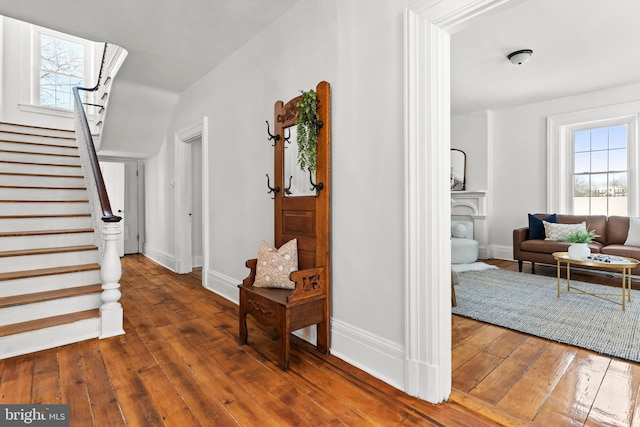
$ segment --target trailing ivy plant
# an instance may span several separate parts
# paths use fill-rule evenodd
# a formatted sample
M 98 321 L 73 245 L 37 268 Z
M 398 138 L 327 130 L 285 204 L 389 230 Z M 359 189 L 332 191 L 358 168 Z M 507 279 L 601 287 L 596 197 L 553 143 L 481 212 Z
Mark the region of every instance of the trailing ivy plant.
M 318 135 L 317 128 L 318 117 L 317 108 L 317 93 L 313 90 L 302 91 L 302 96 L 296 105 L 297 109 L 297 134 L 298 156 L 298 163 L 302 170 L 316 170 L 316 159 Z

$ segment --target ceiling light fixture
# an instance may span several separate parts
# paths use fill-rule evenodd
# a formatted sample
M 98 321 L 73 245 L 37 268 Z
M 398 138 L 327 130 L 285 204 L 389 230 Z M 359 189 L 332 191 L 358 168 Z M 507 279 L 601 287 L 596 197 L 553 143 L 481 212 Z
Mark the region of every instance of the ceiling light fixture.
M 521 65 L 528 61 L 528 60 L 534 52 L 530 49 L 523 49 L 510 53 L 507 57 L 512 64 L 517 65 Z

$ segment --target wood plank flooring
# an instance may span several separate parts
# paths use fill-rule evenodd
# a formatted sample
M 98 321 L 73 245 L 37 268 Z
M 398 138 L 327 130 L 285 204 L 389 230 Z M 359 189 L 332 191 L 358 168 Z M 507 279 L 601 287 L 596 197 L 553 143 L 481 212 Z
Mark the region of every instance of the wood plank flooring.
M 0 361 L 0 403 L 70 403 L 72 426 L 203 426 L 252 425 L 445 426 L 529 425 L 542 426 L 640 426 L 640 366 L 457 316 L 452 317 L 453 348 L 452 357 L 454 391 L 449 402 L 436 406 L 409 396 L 330 355 L 323 356 L 301 340 L 294 340 L 290 372 L 286 373 L 277 368 L 277 342 L 274 333 L 249 319 L 250 345 L 240 346 L 237 339 L 237 306 L 202 288 L 195 275 L 176 275 L 140 255 L 124 257 L 122 285 L 126 335 L 102 340 L 92 340 Z M 502 268 L 516 269 L 515 263 L 493 261 Z
M 292 349 L 291 369 L 286 374 L 277 367 L 277 342 L 273 332 L 249 320 L 249 345 L 240 346 L 237 337 L 237 306 L 203 288 L 193 275 L 176 275 L 137 254 L 123 258 L 122 301 L 125 313 L 125 335 L 101 340 L 92 340 L 0 361 L 0 403 L 70 403 L 71 426 L 253 426 L 313 426 L 334 425 L 357 426 L 492 426 L 497 424 L 454 402 L 435 405 L 413 398 L 330 355 L 322 355 L 300 340 L 296 340 Z
M 640 365 L 498 327 L 458 316 L 452 316 L 452 347 L 453 387 L 458 391 L 498 409 L 502 409 L 517 418 L 542 426 L 640 426 Z M 581 273 L 580 280 L 617 285 L 619 278 L 589 272 Z M 517 265 L 510 261 L 488 261 L 504 269 L 517 270 Z M 555 267 L 536 266 L 537 274 L 556 275 Z M 524 274 L 530 274 L 526 268 Z

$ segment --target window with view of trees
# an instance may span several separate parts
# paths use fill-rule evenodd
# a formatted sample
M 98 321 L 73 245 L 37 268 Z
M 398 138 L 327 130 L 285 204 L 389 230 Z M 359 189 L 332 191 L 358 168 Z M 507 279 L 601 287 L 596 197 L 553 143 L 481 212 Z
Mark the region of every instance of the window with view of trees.
M 572 136 L 573 142 L 573 214 L 627 215 L 628 189 L 628 164 L 627 160 L 628 126 L 623 124 L 609 126 L 584 129 L 574 131 Z
M 85 67 L 85 46 L 81 44 L 59 38 L 46 34 L 40 33 L 40 55 L 39 103 L 43 106 L 67 109 L 73 109 L 72 92 L 72 86 L 84 85 Z

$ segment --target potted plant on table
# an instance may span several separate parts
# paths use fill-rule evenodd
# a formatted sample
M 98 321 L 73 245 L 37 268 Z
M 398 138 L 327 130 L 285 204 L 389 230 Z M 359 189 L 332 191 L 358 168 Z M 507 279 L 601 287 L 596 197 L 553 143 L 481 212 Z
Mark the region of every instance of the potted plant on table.
M 592 242 L 595 237 L 598 237 L 594 230 L 590 231 L 584 230 L 575 230 L 563 237 L 563 240 L 571 243 L 568 252 L 571 258 L 582 260 L 586 259 L 591 254 L 589 246 L 588 248 L 588 243 Z

